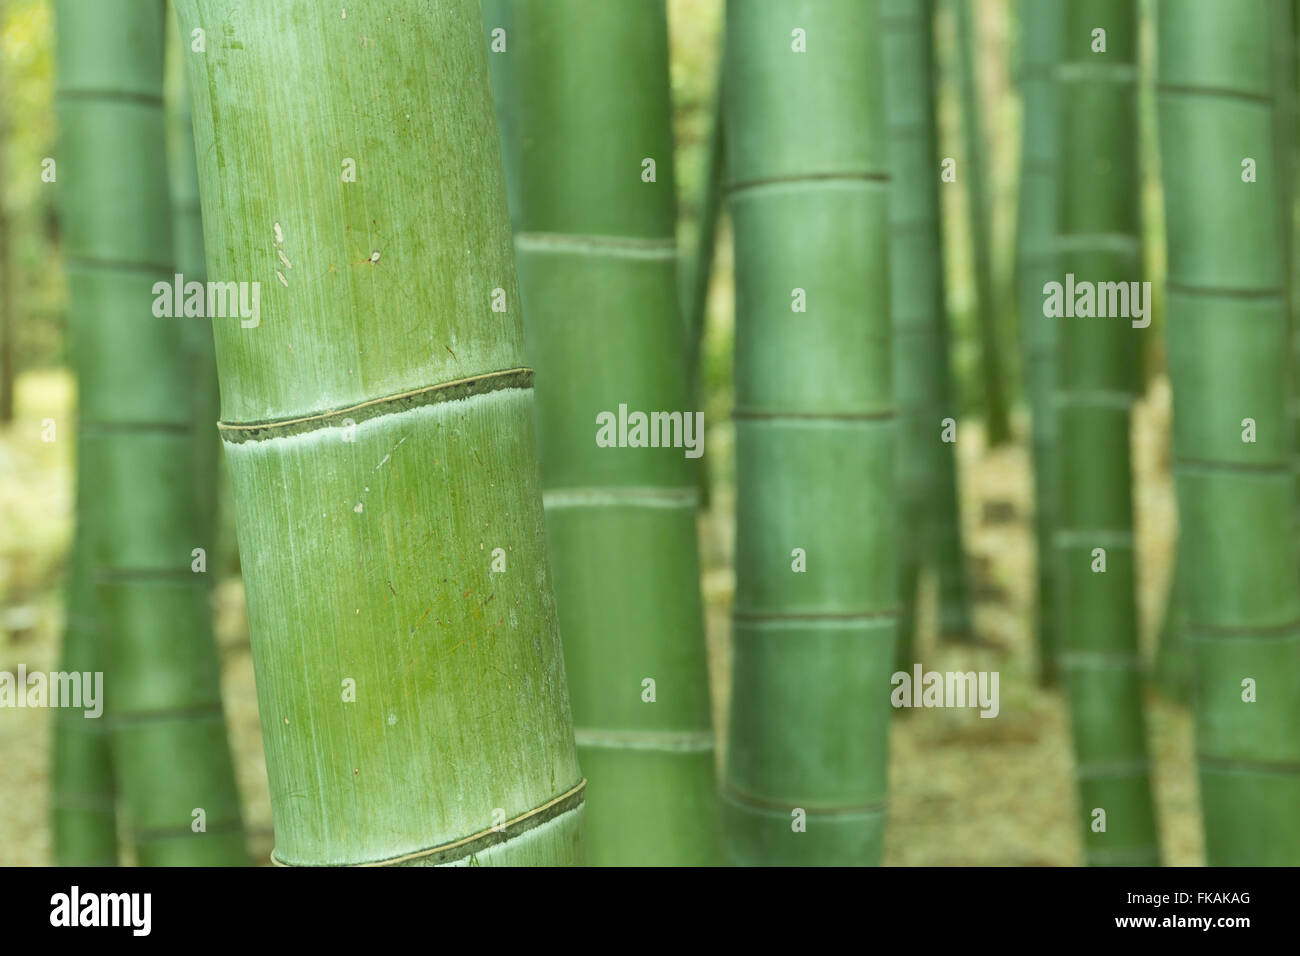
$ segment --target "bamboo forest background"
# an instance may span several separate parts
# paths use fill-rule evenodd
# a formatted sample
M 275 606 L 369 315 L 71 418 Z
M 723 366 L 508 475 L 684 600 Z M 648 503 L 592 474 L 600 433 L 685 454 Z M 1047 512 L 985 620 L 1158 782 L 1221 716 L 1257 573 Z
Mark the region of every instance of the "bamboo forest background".
M 1072 865 L 1085 863 L 1067 699 L 1059 683 L 1042 681 L 1037 641 L 1033 444 L 1047 439 L 1030 422 L 1037 347 L 1021 324 L 1015 269 L 1031 270 L 1017 208 L 1027 183 L 1022 173 L 1022 80 L 1031 85 L 1041 46 L 1027 47 L 1020 2 L 997 0 L 967 0 L 938 0 L 934 19 L 938 150 L 957 162 L 958 181 L 938 187 L 958 434 L 955 450 L 973 641 L 940 640 L 942 583 L 931 566 L 919 572 L 915 653 L 929 671 L 999 671 L 1001 699 L 998 719 L 982 720 L 974 709 L 895 711 L 891 717 L 884 864 Z M 52 0 L 0 0 L 0 231 L 0 340 L 13 390 L 12 415 L 0 425 L 0 670 L 58 668 L 74 518 L 76 389 L 69 356 L 69 298 L 64 260 L 70 240 L 60 224 L 54 190 L 40 180 L 41 160 L 56 154 L 54 16 Z M 1154 324 L 1140 337 L 1140 384 L 1132 415 L 1132 481 L 1136 536 L 1138 643 L 1152 678 L 1174 564 L 1176 525 L 1164 309 L 1165 233 L 1155 88 L 1156 2 L 1138 2 L 1138 167 L 1127 200 L 1140 206 L 1142 278 L 1152 280 Z M 736 490 L 733 372 L 735 276 L 730 217 L 720 216 L 699 361 L 699 402 L 705 413 L 705 505 L 699 517 L 700 563 L 714 727 L 724 742 L 730 692 Z M 246 612 L 228 490 L 223 488 L 211 593 L 224 703 L 250 859 L 266 862 L 272 846 L 271 813 Z M 711 162 L 724 17 L 723 0 L 667 0 L 678 243 L 685 265 L 696 245 Z M 1174 661 L 1143 686 L 1161 859 L 1169 865 L 1205 863 L 1192 719 Z M 47 710 L 0 710 L 0 864 L 42 865 L 51 862 L 51 721 Z M 165 76 L 169 109 L 184 84 L 173 62 Z M 967 173 L 980 164 L 986 176 L 982 194 L 968 191 Z M 1005 414 L 1010 437 L 990 444 L 988 421 L 998 429 Z M 57 439 L 41 440 L 50 419 L 56 423 Z M 684 289 L 695 274 L 683 267 Z

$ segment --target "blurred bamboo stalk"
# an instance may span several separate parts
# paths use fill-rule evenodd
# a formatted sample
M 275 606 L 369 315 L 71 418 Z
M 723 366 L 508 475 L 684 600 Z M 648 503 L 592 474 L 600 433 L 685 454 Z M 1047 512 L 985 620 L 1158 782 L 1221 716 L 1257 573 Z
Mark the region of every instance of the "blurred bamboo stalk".
M 595 429 L 605 412 L 677 412 L 698 441 L 704 441 L 688 379 L 678 282 L 667 22 L 662 0 L 515 0 L 515 109 L 522 207 L 515 244 L 530 358 L 538 370 L 538 433 L 547 528 L 580 760 L 591 784 L 587 820 L 591 863 L 598 865 L 710 865 L 722 860 L 697 547 L 697 467 L 685 447 L 601 447 Z
M 521 210 L 520 206 L 517 132 L 518 122 L 512 104 L 517 93 L 516 82 L 516 59 L 512 45 L 516 40 L 514 25 L 514 7 L 517 0 L 481 0 L 484 26 L 490 53 L 489 63 L 505 181 L 512 228 L 517 229 Z
M 1292 79 L 1278 46 L 1283 15 L 1275 0 L 1248 0 L 1227 6 L 1212 0 L 1161 0 L 1158 9 L 1159 62 L 1158 105 L 1166 207 L 1169 335 L 1174 407 L 1174 467 L 1180 515 L 1179 592 L 1184 647 L 1190 657 L 1202 810 L 1208 865 L 1300 865 L 1300 580 L 1295 543 L 1294 437 L 1288 429 L 1289 367 L 1287 220 L 1290 130 L 1289 89 Z
M 735 245 L 736 283 L 735 393 L 737 520 L 731 713 L 723 794 L 730 852 L 738 863 L 875 865 L 880 862 L 885 822 L 890 677 L 894 667 L 897 604 L 895 404 L 891 380 L 891 324 L 889 298 L 889 188 L 879 4 L 873 0 L 827 0 L 802 6 L 795 21 L 784 2 L 733 0 L 727 4 L 726 138 L 728 198 Z
M 101 640 L 114 765 L 129 837 L 141 865 L 220 865 L 246 862 L 237 796 L 220 697 L 218 666 L 204 579 L 191 564 L 199 538 L 194 496 L 193 422 L 180 319 L 153 315 L 157 284 L 171 287 L 173 254 L 166 166 L 163 106 L 163 7 L 129 0 L 57 0 L 57 31 L 60 195 L 79 396 L 79 521 L 77 547 L 88 549 Z M 103 766 L 97 755 L 87 769 Z
M 220 412 L 212 322 L 210 316 L 187 317 L 181 321 L 181 341 L 188 375 L 192 414 L 194 491 L 199 545 L 215 566 L 219 557 L 217 545 L 219 494 L 224 458 L 216 425 Z M 176 271 L 189 281 L 207 283 L 207 273 L 189 90 L 182 63 L 188 52 L 188 38 L 181 38 L 173 17 L 169 17 L 167 49 L 170 84 L 167 119 L 169 128 L 169 164 L 168 179 L 171 189 L 171 211 Z
M 687 379 L 691 397 L 690 408 L 702 410 L 705 398 L 704 371 L 701 366 L 703 346 L 708 334 L 708 300 L 716 256 L 717 234 L 722 208 L 723 182 L 725 167 L 725 137 L 723 80 L 725 73 L 725 33 L 720 45 L 711 119 L 710 137 L 706 152 L 702 192 L 697 205 L 697 233 L 691 254 L 683 259 L 679 274 L 684 317 L 686 324 L 686 357 Z M 710 508 L 709 467 L 702 457 L 696 464 L 701 510 Z
M 723 79 L 725 72 L 725 49 L 719 52 L 718 73 L 711 116 L 710 135 L 706 155 L 702 190 L 697 207 L 697 229 L 695 245 L 690 255 L 684 258 L 681 272 L 682 298 L 686 320 L 687 366 L 688 379 L 692 387 L 695 407 L 699 407 L 701 392 L 700 356 L 706 329 L 708 298 L 716 255 L 717 234 L 722 205 L 723 179 L 725 164 L 725 124 L 723 120 Z
M 1020 0 L 1022 124 L 1016 270 L 1026 392 L 1031 414 L 1031 452 L 1034 484 L 1037 593 L 1034 622 L 1040 683 L 1044 686 L 1056 685 L 1059 675 L 1059 637 L 1056 616 L 1053 534 L 1059 506 L 1057 418 L 1054 402 L 1056 383 L 1058 319 L 1045 316 L 1043 295 L 1046 284 L 1058 278 L 1055 244 L 1059 169 L 1058 90 L 1055 74 L 1062 32 L 1062 0 Z
M 989 179 L 986 164 L 986 143 L 982 120 L 978 75 L 976 70 L 977 46 L 971 9 L 976 0 L 951 0 L 956 19 L 958 79 L 965 147 L 965 169 L 958 177 L 964 179 L 968 204 L 976 300 L 976 319 L 980 341 L 981 383 L 984 399 L 988 446 L 997 446 L 1010 440 L 1010 427 L 1003 357 L 1002 321 L 992 258 L 993 245 L 988 195 Z
M 1057 404 L 1059 416 L 1060 517 L 1056 532 L 1061 664 L 1069 704 L 1086 860 L 1090 865 L 1157 865 L 1159 858 L 1141 690 L 1136 608 L 1130 422 L 1140 351 L 1137 332 L 1128 316 L 1078 317 L 1070 310 L 1059 321 Z M 1060 82 L 1059 282 L 1069 288 L 1068 275 L 1089 283 L 1129 283 L 1140 279 L 1141 244 L 1138 147 L 1137 52 L 1140 40 L 1136 0 L 1066 0 L 1058 77 Z
M 939 581 L 941 636 L 958 639 L 971 636 L 966 568 L 959 513 L 954 442 L 944 440 L 944 420 L 957 418 L 950 364 L 950 346 L 944 289 L 935 104 L 932 0 L 884 0 L 883 14 L 886 98 L 891 174 L 890 230 L 891 294 L 894 388 L 899 410 L 898 463 L 900 586 L 898 665 L 909 672 L 914 661 L 917 593 L 921 567 L 933 566 Z

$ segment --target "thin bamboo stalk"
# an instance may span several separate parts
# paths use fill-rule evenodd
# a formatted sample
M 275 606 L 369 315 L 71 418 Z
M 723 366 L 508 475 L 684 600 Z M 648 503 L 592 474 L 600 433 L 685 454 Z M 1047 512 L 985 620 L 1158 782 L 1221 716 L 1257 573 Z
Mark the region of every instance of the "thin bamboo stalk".
M 894 414 L 890 348 L 888 183 L 879 4 L 857 0 L 824 0 L 794 4 L 773 0 L 734 0 L 727 5 L 726 135 L 730 215 L 734 227 L 737 301 L 736 355 L 737 557 L 730 729 L 723 794 L 732 856 L 744 864 L 878 864 L 884 831 L 890 676 L 893 670 L 897 615 Z
M 691 255 L 685 259 L 682 270 L 682 299 L 686 318 L 687 374 L 695 407 L 699 407 L 701 388 L 700 358 L 706 331 L 708 298 L 716 256 L 717 234 L 722 208 L 723 179 L 725 166 L 725 124 L 723 120 L 723 77 L 725 73 L 725 52 L 720 52 L 709 142 L 706 153 L 703 191 L 698 202 L 696 242 Z
M 194 496 L 198 522 L 198 546 L 204 549 L 206 563 L 217 569 L 218 502 L 221 473 L 224 465 L 216 423 L 220 413 L 220 404 L 211 318 L 204 316 L 187 317 L 181 324 L 182 345 L 189 373 L 193 428 Z M 207 282 L 207 275 L 189 92 L 182 65 L 189 43 L 179 44 L 173 21 L 169 20 L 168 58 L 174 62 L 169 64 L 171 101 L 168 108 L 169 138 L 169 173 L 175 266 L 186 282 Z
M 957 418 L 949 357 L 949 341 L 944 292 L 935 105 L 932 0 L 888 0 L 883 5 L 886 102 L 892 182 L 891 213 L 891 271 L 894 381 L 899 413 L 900 581 L 899 666 L 909 670 L 914 660 L 915 609 L 920 572 L 925 564 L 935 568 L 940 584 L 939 630 L 947 639 L 971 635 L 953 444 L 943 440 L 943 420 Z
M 1289 188 L 1275 124 L 1289 122 L 1272 56 L 1276 27 L 1271 0 L 1249 0 L 1228 6 L 1205 0 L 1161 0 L 1158 8 L 1160 137 L 1166 200 L 1170 358 L 1174 400 L 1174 466 L 1180 514 L 1180 591 L 1184 644 L 1190 654 L 1202 809 L 1209 865 L 1300 865 L 1300 600 L 1300 582 L 1292 533 L 1295 504 L 1287 416 L 1289 380 L 1285 245 L 1278 208 Z M 1255 164 L 1254 182 L 1245 181 L 1247 159 Z
M 90 526 L 81 541 L 90 551 L 99 618 L 106 640 L 114 763 L 129 835 L 142 865 L 231 864 L 245 861 L 238 802 L 221 705 L 217 658 L 203 578 L 191 570 L 191 552 L 197 543 L 189 452 L 192 427 L 178 322 L 154 317 L 155 282 L 171 282 L 171 248 L 162 104 L 163 14 L 162 6 L 123 0 L 61 0 L 56 4 L 59 77 L 57 100 L 61 131 L 59 179 L 79 386 L 82 475 L 103 488 L 79 513 Z
M 479 0 L 408 0 L 340 8 L 310 0 L 178 0 L 182 31 L 206 30 L 207 53 L 188 58 L 209 273 L 214 279 L 261 282 L 260 322 L 215 318 L 224 441 L 232 479 L 275 829 L 275 861 L 290 865 L 570 864 L 582 862 L 583 781 L 578 769 L 546 547 L 533 425 L 532 373 L 525 360 L 504 182 Z
M 1025 386 L 1031 413 L 1031 447 L 1034 473 L 1036 569 L 1037 591 L 1035 624 L 1040 684 L 1050 686 L 1058 681 L 1059 636 L 1056 629 L 1052 539 L 1058 504 L 1057 449 L 1057 417 L 1053 403 L 1058 359 L 1056 345 L 1058 320 L 1044 316 L 1042 291 L 1046 283 L 1058 279 L 1054 239 L 1057 229 L 1057 200 L 1059 167 L 1058 96 L 1055 74 L 1062 28 L 1060 0 L 1021 0 L 1021 82 L 1023 114 L 1017 242 L 1017 269 Z
M 1175 563 L 1168 588 L 1165 611 L 1157 641 L 1157 648 L 1153 671 L 1153 681 L 1160 694 L 1167 699 L 1183 703 L 1187 703 L 1190 675 L 1189 650 L 1184 646 L 1183 623 L 1183 605 L 1180 567 L 1181 559 L 1176 555 L 1181 543 L 1181 535 L 1175 546 Z
M 508 201 L 512 226 L 517 229 L 520 210 L 517 133 L 517 123 L 513 104 L 517 91 L 515 84 L 516 71 L 513 44 L 516 37 L 514 25 L 514 7 L 516 0 L 481 0 L 483 20 L 490 51 L 489 61 Z M 495 49 L 498 44 L 504 49 Z
M 596 441 L 600 415 L 629 411 L 678 413 L 694 433 L 676 279 L 675 210 L 666 15 L 661 0 L 517 0 L 516 116 L 522 210 L 516 248 L 530 354 L 538 370 L 538 420 L 543 494 L 579 754 L 592 786 L 587 816 L 591 861 L 596 864 L 710 864 L 720 861 L 713 733 L 711 728 L 696 535 L 697 493 L 693 461 L 684 447 L 603 447 Z
M 956 19 L 958 75 L 965 153 L 964 179 L 971 235 L 971 247 L 976 295 L 976 318 L 980 341 L 981 383 L 985 405 L 987 439 L 990 446 L 1002 444 L 1011 437 L 1003 367 L 1001 322 L 992 257 L 993 246 L 988 195 L 989 176 L 986 165 L 986 147 L 976 65 L 976 43 L 970 7 L 976 0 L 951 0 Z
M 718 229 L 722 211 L 723 179 L 725 171 L 725 124 L 723 120 L 723 80 L 725 72 L 725 37 L 719 51 L 710 136 L 705 159 L 702 194 L 697 205 L 697 232 L 694 246 L 689 256 L 683 258 L 679 272 L 684 319 L 686 324 L 686 368 L 692 408 L 701 410 L 705 397 L 705 372 L 702 368 L 702 353 L 708 334 L 708 301 L 714 270 Z M 696 478 L 700 493 L 700 507 L 706 511 L 710 506 L 711 492 L 708 467 L 702 457 L 697 463 Z
M 1131 487 L 1130 419 L 1140 342 L 1129 316 L 1059 318 L 1057 401 L 1059 411 L 1060 517 L 1056 537 L 1061 665 L 1069 702 L 1086 860 L 1093 865 L 1155 865 L 1158 853 L 1137 650 L 1136 576 Z M 1139 36 L 1136 0 L 1066 0 L 1060 62 L 1060 182 L 1058 282 L 1133 282 L 1140 278 L 1140 223 L 1136 65 Z M 1106 51 L 1093 52 L 1103 35 Z

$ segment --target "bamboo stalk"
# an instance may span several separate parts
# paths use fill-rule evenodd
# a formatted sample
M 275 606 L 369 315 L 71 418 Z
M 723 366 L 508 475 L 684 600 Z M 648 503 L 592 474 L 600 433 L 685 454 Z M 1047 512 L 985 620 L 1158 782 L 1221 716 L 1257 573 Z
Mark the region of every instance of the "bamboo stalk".
M 1162 696 L 1171 701 L 1186 703 L 1188 699 L 1190 672 L 1189 650 L 1184 646 L 1183 621 L 1183 604 L 1180 565 L 1182 560 L 1176 555 L 1181 546 L 1181 534 L 1175 544 L 1175 562 L 1167 594 L 1165 611 L 1159 634 L 1153 672 L 1153 679 L 1156 687 Z
M 940 632 L 947 637 L 970 636 L 965 566 L 955 475 L 954 444 L 942 440 L 943 420 L 957 417 L 949 361 L 949 342 L 944 292 L 935 107 L 932 0 L 888 0 L 883 4 L 886 102 L 892 180 L 891 217 L 891 271 L 894 381 L 899 411 L 900 583 L 899 666 L 910 671 L 914 658 L 915 609 L 920 571 L 925 564 L 935 567 L 940 584 Z
M 736 355 L 737 555 L 731 711 L 724 796 L 731 854 L 741 864 L 878 864 L 884 830 L 890 675 L 893 669 L 897 612 L 894 417 L 890 346 L 888 185 L 879 8 L 875 1 L 831 0 L 794 6 L 772 0 L 733 0 L 727 7 L 726 129 L 729 209 L 734 228 L 737 301 Z
M 1043 285 L 1058 278 L 1054 239 L 1057 229 L 1057 199 L 1059 168 L 1058 95 L 1055 74 L 1062 28 L 1060 0 L 1020 0 L 1022 64 L 1021 77 L 1023 117 L 1017 240 L 1017 273 L 1026 392 L 1032 415 L 1031 446 L 1034 473 L 1036 569 L 1037 589 L 1035 625 L 1040 683 L 1047 687 L 1057 683 L 1059 672 L 1052 543 L 1058 508 L 1057 423 L 1054 405 L 1057 357 L 1057 321 L 1043 314 Z
M 207 53 L 188 58 L 209 270 L 214 279 L 262 283 L 259 322 L 215 318 L 224 443 L 231 470 L 275 829 L 275 860 L 288 865 L 569 864 L 583 861 L 583 800 L 546 550 L 533 425 L 532 371 L 526 367 L 504 182 L 479 0 L 406 1 L 346 7 L 306 0 L 178 0 L 182 31 L 206 30 Z
M 975 64 L 977 43 L 972 23 L 971 4 L 976 0 L 951 0 L 956 19 L 959 88 L 965 149 L 965 189 L 968 205 L 976 298 L 976 319 L 980 340 L 981 384 L 984 396 L 987 439 L 990 446 L 1002 444 L 1011 437 L 1003 369 L 1001 319 L 993 267 L 985 136 L 983 129 L 978 80 Z
M 518 126 L 512 104 L 517 93 L 515 75 L 516 71 L 513 44 L 516 38 L 514 23 L 514 7 L 516 0 L 481 0 L 483 20 L 490 52 L 489 61 L 498 131 L 500 136 L 504 173 L 512 226 L 517 229 L 520 209 L 517 133 Z M 504 49 L 495 49 L 494 44 L 500 44 Z
M 1158 855 L 1137 650 L 1136 574 L 1131 491 L 1130 417 L 1140 343 L 1129 316 L 1059 318 L 1057 401 L 1059 412 L 1060 518 L 1057 530 L 1061 665 L 1069 702 L 1086 860 L 1093 865 L 1155 865 Z M 1135 0 L 1066 0 L 1060 64 L 1060 134 L 1059 281 L 1130 282 L 1140 279 L 1140 222 L 1136 77 L 1138 22 Z M 1093 52 L 1100 30 L 1104 31 L 1105 52 Z
M 600 447 L 596 438 L 601 414 L 628 411 L 679 413 L 694 427 L 676 279 L 675 212 L 666 15 L 661 0 L 519 0 L 514 7 L 517 47 L 515 103 L 522 207 L 516 249 L 530 354 L 538 370 L 538 420 L 543 494 L 579 754 L 592 784 L 587 819 L 592 863 L 707 865 L 719 861 L 717 802 L 696 538 L 697 497 L 694 464 L 685 447 Z
M 189 373 L 193 436 L 194 493 L 198 522 L 198 543 L 216 571 L 217 563 L 218 502 L 221 473 L 224 465 L 216 423 L 221 412 L 211 318 L 200 316 L 187 318 L 181 325 L 182 346 Z M 182 67 L 189 42 L 179 42 L 173 19 L 169 19 L 168 63 L 170 101 L 168 111 L 170 149 L 168 179 L 171 189 L 171 210 L 176 271 L 188 281 L 207 282 L 207 275 L 189 91 Z
M 686 368 L 692 408 L 702 409 L 705 397 L 705 386 L 702 353 L 708 333 L 708 299 L 712 281 L 719 223 L 721 218 L 725 164 L 725 142 L 723 114 L 723 80 L 725 72 L 725 36 L 719 51 L 710 136 L 705 158 L 702 194 L 697 205 L 697 233 L 691 254 L 683 259 L 679 273 L 686 332 Z M 708 511 L 711 501 L 709 471 L 704 459 L 697 461 L 696 478 L 700 494 L 700 508 Z
M 85 710 L 55 709 L 51 768 L 51 824 L 54 864 L 60 866 L 114 866 L 118 859 L 115 796 L 109 720 L 102 715 L 88 718 Z M 59 667 L 63 673 L 94 674 L 104 672 L 103 634 L 98 626 L 88 544 L 85 540 L 89 525 L 86 508 L 93 484 L 85 473 L 82 439 L 78 439 L 77 488 L 78 510 L 66 599 L 67 607 Z
M 1159 120 L 1167 212 L 1169 337 L 1174 400 L 1174 466 L 1180 513 L 1180 591 L 1185 645 L 1190 653 L 1202 808 L 1209 865 L 1297 865 L 1300 859 L 1300 664 L 1300 581 L 1292 533 L 1295 504 L 1287 416 L 1289 386 L 1285 247 L 1279 210 L 1289 171 L 1278 146 L 1276 123 L 1289 123 L 1270 54 L 1276 29 L 1271 0 L 1251 0 L 1229 6 L 1197 0 L 1161 0 L 1159 7 Z M 1242 181 L 1247 158 L 1256 163 L 1255 182 Z M 1253 422 L 1254 440 L 1246 440 L 1246 418 Z
M 723 76 L 725 72 L 725 52 L 720 52 L 709 142 L 706 153 L 703 189 L 698 205 L 696 242 L 691 255 L 685 259 L 682 270 L 682 297 L 686 319 L 687 376 L 692 390 L 693 404 L 698 407 L 701 394 L 701 374 L 700 367 L 702 344 L 706 334 L 708 298 L 716 255 L 717 234 L 722 208 L 723 179 L 725 167 L 725 124 L 723 120 Z M 701 488 L 707 491 L 707 483 Z
M 82 474 L 103 488 L 79 513 L 90 526 L 81 540 L 90 551 L 101 631 L 107 638 L 106 670 L 115 767 L 128 831 L 142 865 L 229 864 L 245 861 L 242 830 L 220 699 L 217 660 L 203 578 L 191 571 L 191 551 L 197 544 L 189 453 L 192 427 L 178 321 L 154 317 L 155 281 L 170 282 L 172 257 L 162 111 L 163 12 L 160 6 L 123 0 L 56 3 L 59 76 L 57 99 L 61 131 L 59 178 L 79 386 Z

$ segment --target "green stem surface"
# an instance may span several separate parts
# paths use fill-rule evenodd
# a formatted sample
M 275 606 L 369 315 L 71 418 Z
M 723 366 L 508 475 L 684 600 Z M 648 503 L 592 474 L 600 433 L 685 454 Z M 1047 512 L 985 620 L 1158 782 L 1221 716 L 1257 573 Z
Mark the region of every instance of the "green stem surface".
M 1275 124 L 1292 121 L 1276 92 L 1277 71 L 1270 69 L 1274 24 L 1271 0 L 1248 0 L 1227 6 L 1208 0 L 1161 0 L 1158 10 L 1160 138 L 1167 212 L 1169 337 L 1174 406 L 1174 465 L 1180 517 L 1179 588 L 1183 645 L 1189 658 L 1207 862 L 1211 865 L 1300 865 L 1300 582 L 1292 537 L 1294 506 L 1288 410 L 1287 264 L 1278 207 L 1289 191 Z M 1243 182 L 1243 160 L 1255 160 L 1255 182 Z M 1248 418 L 1253 423 L 1254 440 L 1243 440 Z
M 1010 432 L 999 308 L 992 255 L 993 244 L 988 193 L 989 183 L 977 68 L 978 39 L 975 35 L 971 7 L 975 0 L 951 0 L 956 19 L 959 88 L 965 149 L 965 169 L 960 175 L 964 180 L 968 205 L 976 298 L 976 319 L 980 342 L 981 382 L 984 394 L 987 440 L 991 447 L 1009 440 Z
M 1079 798 L 1077 810 L 1089 865 L 1156 865 L 1159 859 L 1142 701 L 1137 637 L 1136 576 L 1131 486 L 1130 417 L 1141 339 L 1128 316 L 1055 318 L 1059 325 L 1057 384 L 1060 502 L 1056 539 L 1061 666 L 1069 701 Z M 1138 21 L 1136 0 L 1066 0 L 1058 77 L 1060 85 L 1059 282 L 1126 283 L 1140 280 L 1140 242 L 1137 80 Z M 1093 52 L 1097 30 L 1105 30 L 1105 52 Z
M 970 635 L 969 604 L 956 481 L 955 443 L 943 441 L 943 420 L 957 417 L 949 360 L 950 344 L 944 292 L 935 103 L 932 0 L 887 0 L 883 5 L 886 102 L 892 183 L 890 208 L 893 375 L 899 414 L 900 619 L 899 624 L 899 666 L 909 672 L 914 659 L 917 592 L 922 566 L 933 566 L 940 585 L 939 627 L 942 635 L 951 639 Z
M 522 210 L 515 242 L 530 356 L 538 369 L 538 418 L 543 494 L 578 747 L 592 790 L 587 815 L 591 861 L 595 864 L 708 865 L 721 860 L 696 531 L 697 501 L 695 464 L 683 447 L 601 447 L 596 440 L 600 414 L 668 412 L 687 417 L 696 434 L 676 280 L 675 209 L 666 16 L 661 0 L 519 0 L 514 4 L 517 142 Z
M 57 98 L 61 133 L 59 175 L 79 395 L 82 492 L 89 496 L 78 509 L 85 526 L 77 541 L 90 552 L 94 600 L 104 647 L 103 663 L 115 769 L 129 836 L 141 865 L 220 865 L 246 862 L 239 806 L 221 703 L 217 658 L 204 578 L 191 569 L 192 549 L 201 546 L 195 512 L 190 378 L 182 348 L 182 319 L 155 316 L 155 282 L 171 284 L 173 273 L 162 92 L 164 37 L 163 6 L 126 0 L 61 0 L 56 4 L 59 75 Z
M 1057 516 L 1059 488 L 1057 435 L 1058 423 L 1054 403 L 1056 383 L 1058 320 L 1044 315 L 1043 290 L 1046 283 L 1059 280 L 1054 240 L 1057 230 L 1057 206 L 1059 167 L 1058 91 L 1055 73 L 1061 38 L 1062 0 L 1020 0 L 1021 34 L 1021 84 L 1023 111 L 1017 243 L 1017 275 L 1025 386 L 1031 414 L 1031 449 L 1034 473 L 1035 529 L 1037 588 L 1035 627 L 1040 683 L 1053 686 L 1059 678 L 1059 637 L 1056 624 L 1053 537 Z
M 888 176 L 879 5 L 873 0 L 823 0 L 793 5 L 775 0 L 732 0 L 727 7 L 726 129 L 729 209 L 735 237 L 737 526 L 733 677 L 724 795 L 731 855 L 742 864 L 877 864 L 884 834 L 889 699 L 897 619 L 895 415 L 891 373 Z
M 479 0 L 405 1 L 346 7 L 307 0 L 177 0 L 183 35 L 205 29 L 208 52 L 188 58 L 210 277 L 218 281 L 260 282 L 260 321 L 214 318 L 222 401 L 222 434 L 231 471 L 275 830 L 275 860 L 290 865 L 583 862 L 581 783 L 546 551 L 533 422 L 532 372 L 526 366 L 503 175 Z

